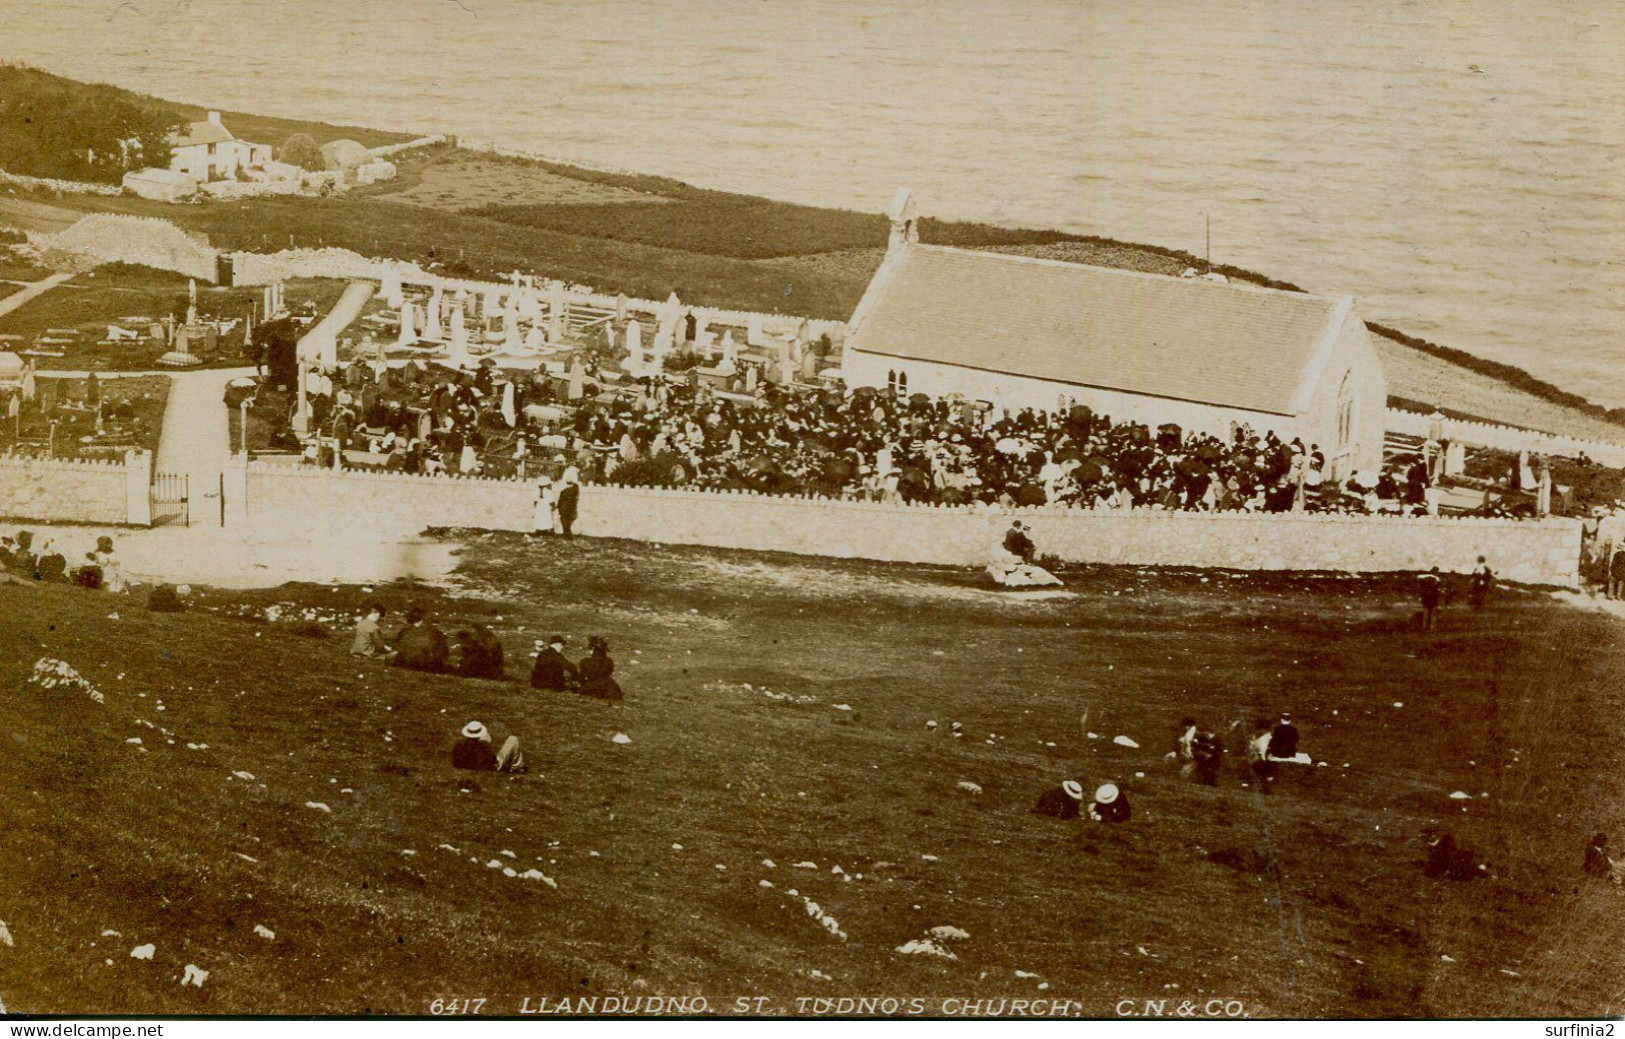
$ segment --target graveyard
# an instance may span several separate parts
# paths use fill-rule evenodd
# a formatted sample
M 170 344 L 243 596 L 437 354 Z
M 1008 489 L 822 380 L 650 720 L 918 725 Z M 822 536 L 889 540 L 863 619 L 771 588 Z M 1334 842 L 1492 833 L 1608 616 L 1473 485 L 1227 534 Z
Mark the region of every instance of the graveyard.
M 72 279 L 0 317 L 0 344 L 42 370 L 140 371 L 161 368 L 160 359 L 173 348 L 174 325 L 184 324 L 191 306 L 188 277 L 173 272 L 123 264 L 106 264 L 74 275 Z M 197 285 L 198 332 L 188 337 L 190 349 L 201 363 L 189 367 L 237 367 L 249 363 L 244 347 L 245 324 L 262 294 L 255 288 L 223 288 Z M 344 283 L 321 279 L 301 279 L 288 285 L 289 307 L 324 313 L 341 294 Z

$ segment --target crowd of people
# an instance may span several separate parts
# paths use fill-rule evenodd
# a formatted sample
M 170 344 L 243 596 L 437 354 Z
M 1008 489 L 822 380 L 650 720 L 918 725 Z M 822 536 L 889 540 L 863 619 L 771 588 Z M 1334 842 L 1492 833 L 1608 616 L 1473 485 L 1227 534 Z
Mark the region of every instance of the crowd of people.
M 119 593 L 124 592 L 127 586 L 111 536 L 97 537 L 94 549 L 84 554 L 82 564 L 70 565 L 69 559 L 53 538 L 45 537 L 36 544 L 33 532 L 21 529 L 15 536 L 0 537 L 0 571 L 13 581 L 36 581 L 50 583 L 74 583 L 87 588 Z
M 417 360 L 402 367 L 360 362 L 311 378 L 312 415 L 319 438 L 306 448 L 310 462 L 333 465 L 332 449 L 366 452 L 379 466 L 392 471 L 503 476 L 574 470 L 579 481 L 721 489 L 935 504 L 1077 505 L 1082 507 L 1268 511 L 1421 511 L 1430 476 L 1420 459 L 1394 470 L 1331 480 L 1321 447 L 1236 425 L 1227 437 L 1114 420 L 1080 405 L 1053 412 L 1026 409 L 996 414 L 972 402 L 859 388 L 848 392 L 760 384 L 750 396 L 716 391 L 691 372 L 687 379 L 665 377 L 617 386 L 588 364 L 574 386 L 548 373 L 505 373 L 488 362 L 462 371 Z

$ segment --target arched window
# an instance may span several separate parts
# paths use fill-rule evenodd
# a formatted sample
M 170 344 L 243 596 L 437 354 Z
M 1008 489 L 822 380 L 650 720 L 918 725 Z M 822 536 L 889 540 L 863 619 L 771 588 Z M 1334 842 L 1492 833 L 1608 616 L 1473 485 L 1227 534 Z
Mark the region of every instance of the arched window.
M 906 370 L 898 372 L 895 389 L 899 395 L 907 395 L 908 391 L 908 378 Z
M 888 370 L 887 379 L 888 390 L 895 393 L 897 389 L 898 377 L 898 373 L 894 370 Z
M 1336 443 L 1338 448 L 1345 448 L 1354 440 L 1355 430 L 1355 404 L 1352 371 L 1345 373 L 1339 388 L 1337 400 L 1337 432 Z

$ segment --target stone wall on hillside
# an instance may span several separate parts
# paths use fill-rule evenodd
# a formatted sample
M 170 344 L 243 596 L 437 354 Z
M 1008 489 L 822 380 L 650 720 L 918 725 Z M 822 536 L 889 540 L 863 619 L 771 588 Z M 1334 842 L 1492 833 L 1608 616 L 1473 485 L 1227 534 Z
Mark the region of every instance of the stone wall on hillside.
M 20 187 L 27 189 L 44 189 L 62 193 L 75 194 L 90 194 L 106 196 L 116 196 L 122 194 L 122 186 L 89 182 L 71 181 L 14 174 L 0 169 L 0 185 Z
M 234 285 L 264 285 L 283 279 L 308 278 L 361 279 L 382 280 L 386 266 L 393 264 L 408 281 L 431 279 L 430 275 L 417 265 L 366 257 L 350 250 L 336 247 L 290 249 L 272 253 L 238 252 L 232 254 Z
M 0 457 L 0 515 L 10 520 L 22 520 L 146 526 L 150 523 L 149 493 L 152 456 L 146 452 L 128 451 L 123 462 L 67 462 Z
M 1066 508 L 1002 510 L 979 507 L 907 506 L 748 494 L 591 486 L 583 489 L 578 530 L 582 535 L 845 558 L 980 567 L 1016 513 L 1029 522 L 1042 552 L 1073 562 L 1260 570 L 1378 572 L 1421 570 L 1469 571 L 1481 553 L 1506 579 L 1533 584 L 1574 586 L 1579 552 L 1579 523 L 1572 520 L 1520 521 L 1506 520 L 1136 511 L 1106 513 Z M 246 473 L 246 513 L 250 522 L 345 527 L 368 525 L 392 532 L 413 532 L 432 526 L 524 531 L 531 527 L 536 489 L 529 482 L 351 473 L 253 463 Z

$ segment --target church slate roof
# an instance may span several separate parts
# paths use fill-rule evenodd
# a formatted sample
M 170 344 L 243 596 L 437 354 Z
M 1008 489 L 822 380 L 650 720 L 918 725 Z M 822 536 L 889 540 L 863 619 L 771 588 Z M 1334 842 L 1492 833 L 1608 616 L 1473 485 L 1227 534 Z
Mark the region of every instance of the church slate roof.
M 1280 414 L 1302 412 L 1352 300 L 946 247 L 913 244 L 888 257 L 855 313 L 846 348 L 883 356 L 940 363 L 1077 385 Z

